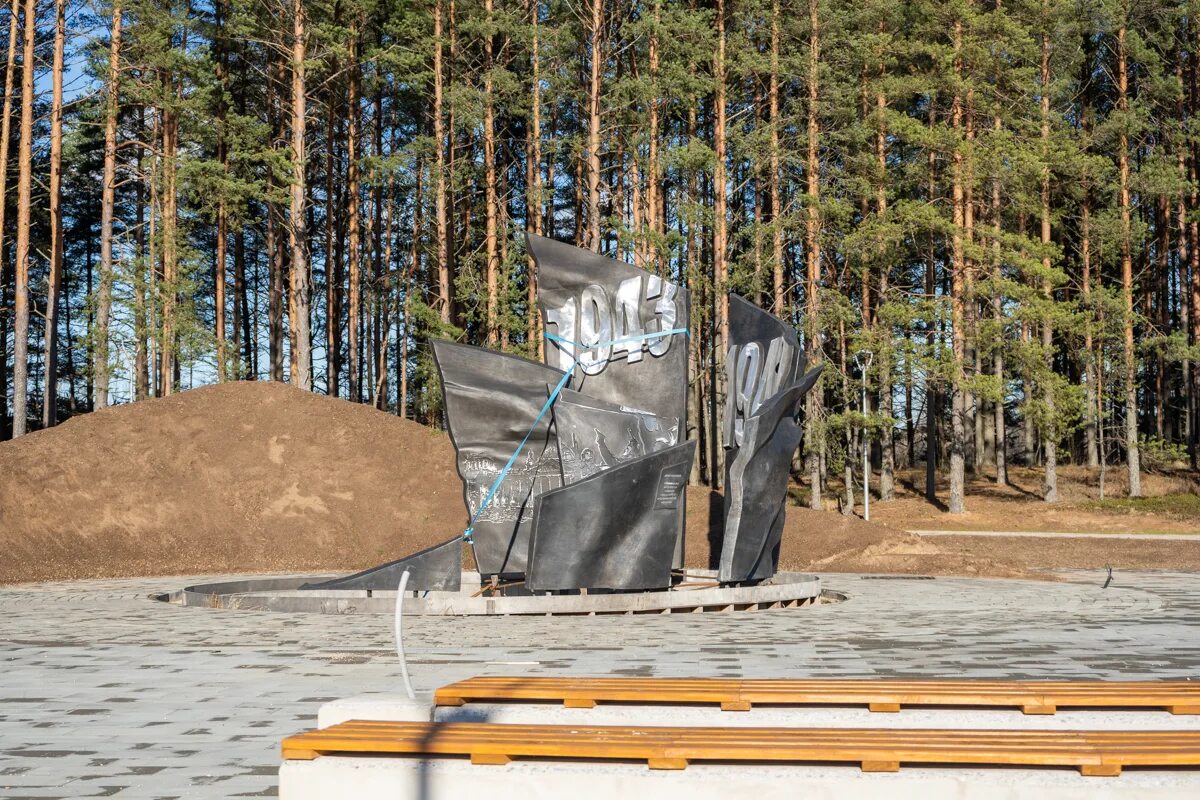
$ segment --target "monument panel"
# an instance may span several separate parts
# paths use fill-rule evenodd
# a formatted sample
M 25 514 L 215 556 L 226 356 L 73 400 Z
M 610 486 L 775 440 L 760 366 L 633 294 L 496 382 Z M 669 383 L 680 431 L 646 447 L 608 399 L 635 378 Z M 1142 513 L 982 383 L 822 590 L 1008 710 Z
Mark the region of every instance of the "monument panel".
M 727 451 L 724 536 L 719 567 L 719 579 L 724 582 L 737 582 L 763 580 L 775 574 L 778 566 L 778 550 L 783 528 L 791 463 L 801 439 L 801 432 L 797 421 L 798 407 L 820 373 L 820 368 L 808 372 L 800 382 L 777 394 L 753 416 L 746 421 L 740 446 Z
M 688 348 L 686 333 L 652 334 L 686 328 L 690 314 L 688 290 L 655 274 L 626 263 L 544 237 L 528 235 L 528 248 L 537 265 L 538 298 L 547 332 L 558 338 L 546 341 L 545 362 L 562 370 L 575 368 L 573 388 L 593 398 L 620 405 L 632 403 L 668 424 L 677 419 L 680 431 L 686 430 Z M 682 566 L 684 530 L 680 525 L 674 560 L 676 567 Z
M 640 590 L 669 588 L 676 534 L 683 520 L 684 496 L 696 442 L 688 441 L 598 472 L 578 482 L 545 493 L 536 498 L 526 587 L 534 591 L 577 589 Z
M 818 378 L 819 368 L 801 377 L 807 362 L 791 326 L 735 294 L 729 295 L 730 339 L 726 360 L 727 389 L 723 427 L 725 442 L 725 523 L 719 574 L 721 581 L 747 581 L 767 579 L 777 570 L 779 540 L 782 534 L 791 461 L 801 439 L 797 418 L 801 400 Z
M 448 431 L 455 448 L 469 518 L 473 518 L 473 548 L 481 575 L 519 576 L 525 572 L 532 507 L 531 499 L 540 493 L 561 486 L 561 468 L 549 412 L 533 425 L 548 396 L 546 386 L 557 385 L 564 372 L 529 360 L 476 347 L 439 340 L 432 342 L 434 356 L 441 376 Z M 483 504 L 510 457 L 528 433 L 527 442 L 488 504 Z

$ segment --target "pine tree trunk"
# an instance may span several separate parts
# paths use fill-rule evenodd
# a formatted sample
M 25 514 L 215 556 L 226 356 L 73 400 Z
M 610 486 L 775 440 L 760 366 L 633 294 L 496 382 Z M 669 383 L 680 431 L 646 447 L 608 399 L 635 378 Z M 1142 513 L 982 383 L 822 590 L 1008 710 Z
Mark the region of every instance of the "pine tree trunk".
M 1034 418 L 1032 401 L 1033 397 L 1033 392 L 1027 368 L 1022 371 L 1022 436 L 1023 464 L 1027 467 L 1034 467 L 1036 460 L 1036 444 Z M 1020 335 L 1023 351 L 1028 352 L 1031 339 L 1030 323 L 1021 322 L 1021 331 Z
M 252 372 L 254 344 L 251 334 L 251 321 L 248 300 L 245 251 L 245 229 L 239 225 L 234 235 L 234 285 L 233 320 L 238 354 L 236 378 L 240 380 L 254 380 L 257 376 Z
M 284 257 L 280 242 L 282 238 L 279 228 L 282 214 L 276 203 L 267 200 L 265 207 L 264 247 L 268 264 L 268 292 L 267 313 L 269 370 L 270 380 L 282 382 L 284 378 L 283 357 Z M 268 66 L 266 81 L 266 101 L 269 130 L 273 148 L 277 148 L 284 134 L 279 96 L 282 78 L 280 65 L 273 63 Z M 268 166 L 266 180 L 267 187 L 273 194 L 278 185 L 274 171 Z
M 395 358 L 395 381 L 397 388 L 397 398 L 396 411 L 397 416 L 403 416 L 403 410 L 400 404 L 401 396 L 400 386 L 406 367 L 401 358 L 401 337 L 405 334 L 402 326 L 407 325 L 407 319 L 401 316 L 402 300 L 399 294 L 401 290 L 401 282 L 393 277 L 395 273 L 393 251 L 395 240 L 394 230 L 396 218 L 395 209 L 395 178 L 389 175 L 387 180 L 383 254 L 384 291 L 393 286 L 397 294 L 395 305 L 396 312 L 395 317 L 396 345 Z M 414 223 L 414 263 L 416 259 L 416 250 L 420 247 L 422 240 L 421 214 L 417 213 Z M 395 132 L 395 110 L 393 107 L 390 129 L 389 153 L 395 153 L 397 148 Z M 419 193 L 414 200 L 418 212 L 424 208 Z M 425 162 L 421 161 L 421 166 L 423 171 Z M 418 178 L 424 173 L 418 171 Z
M 1050 378 L 1053 368 L 1053 327 L 1048 313 L 1042 324 L 1042 346 L 1044 358 L 1045 380 L 1042 392 L 1047 411 L 1048 421 L 1044 437 L 1045 464 L 1044 469 L 1043 499 L 1048 503 L 1058 502 L 1057 479 L 1057 443 L 1058 439 L 1053 382 Z M 1041 241 L 1044 251 L 1051 245 L 1051 174 L 1049 161 L 1050 153 L 1050 47 L 1049 32 L 1044 30 L 1041 37 L 1041 68 L 1040 72 L 1042 165 L 1041 170 Z M 1043 293 L 1047 303 L 1047 312 L 1053 301 L 1052 282 L 1046 276 L 1043 280 Z M 1043 255 L 1042 266 L 1043 274 L 1048 276 L 1052 265 L 1048 253 Z M 1043 0 L 1042 11 L 1044 25 L 1048 23 L 1049 5 L 1048 0 Z
M 279 262 L 283 266 L 281 272 L 284 284 L 284 304 L 287 323 L 286 329 L 288 346 L 287 351 L 288 361 L 287 380 L 295 382 L 298 371 L 298 347 L 297 330 L 292 321 L 297 318 L 296 296 L 292 286 L 294 278 L 290 270 L 290 243 L 287 237 L 281 235 L 277 240 L 277 244 L 280 249 Z M 285 230 L 290 229 L 290 221 L 285 218 L 282 222 Z
M 729 340 L 728 289 L 727 193 L 728 189 L 726 166 L 727 151 L 726 64 L 726 15 L 725 0 L 716 0 L 717 45 L 713 63 L 714 96 L 713 103 L 713 132 L 714 154 L 713 179 L 713 234 L 712 238 L 713 288 L 717 319 L 717 337 L 713 344 L 715 370 L 714 397 L 718 408 L 723 408 L 725 400 L 725 362 Z M 722 449 L 720 425 L 714 424 L 713 433 L 719 453 Z M 717 480 L 712 487 L 719 489 L 722 473 L 716 470 Z
M 905 359 L 905 380 L 904 384 L 905 392 L 904 402 L 905 416 L 905 439 L 906 453 L 904 461 L 905 466 L 911 469 L 915 464 L 915 421 L 913 415 L 914 404 L 913 389 L 913 379 L 911 359 Z
M 925 387 L 926 444 L 925 463 L 925 498 L 930 503 L 936 503 L 936 472 L 938 464 L 939 445 L 937 435 L 940 410 L 938 382 L 931 369 L 926 376 Z M 925 261 L 924 294 L 927 301 L 934 300 L 937 255 L 934 234 L 930 231 Z M 926 201 L 931 204 L 937 202 L 937 186 L 936 179 L 937 153 L 931 146 L 927 152 Z M 935 353 L 936 331 L 934 321 L 931 317 L 926 323 L 926 347 L 931 356 Z M 936 122 L 935 104 L 931 98 L 928 114 L 928 128 L 932 133 Z
M 413 278 L 420 266 L 419 242 L 422 225 L 422 185 L 421 177 L 423 170 L 418 170 L 414 199 L 414 208 L 409 256 L 409 267 L 405 280 L 404 315 L 405 329 L 401 348 L 401 359 L 405 368 L 399 369 L 398 384 L 399 402 L 406 408 L 411 391 L 409 383 L 407 366 L 410 355 L 409 344 L 411 337 L 411 324 L 409 314 L 411 309 L 410 298 L 413 288 Z M 407 409 L 402 413 L 398 411 L 403 416 L 407 416 Z
M 951 370 L 952 380 L 951 390 L 952 394 L 950 450 L 950 494 L 948 507 L 949 513 L 956 514 L 965 512 L 964 494 L 966 429 L 966 394 L 964 385 L 965 335 L 964 290 L 965 265 L 963 235 L 965 210 L 963 156 L 958 140 L 963 124 L 962 100 L 956 85 L 951 107 L 951 120 L 956 136 L 952 159 L 952 183 L 953 229 L 951 235 L 951 278 L 952 348 L 954 363 Z M 954 27 L 954 69 L 956 77 L 962 77 L 962 21 L 956 20 Z
M 228 214 L 224 187 L 217 198 L 214 267 L 214 331 L 216 340 L 217 378 L 220 383 L 229 380 L 229 359 L 227 351 L 226 316 L 226 274 L 228 223 Z M 227 50 L 224 27 L 226 10 L 223 0 L 218 0 L 214 5 L 215 32 L 213 45 L 216 50 L 216 62 L 215 66 L 219 95 L 216 105 L 216 151 L 223 177 L 228 177 L 229 167 L 225 128 L 226 122 L 226 98 L 228 73 Z
M 1191 210 L 1188 228 L 1188 236 L 1190 243 L 1189 264 L 1191 277 L 1190 288 L 1190 305 L 1188 317 L 1190 325 L 1190 342 L 1193 347 L 1200 345 L 1200 187 L 1200 139 L 1193 138 L 1189 161 L 1190 205 Z M 1200 364 L 1193 363 L 1188 393 L 1191 413 L 1190 440 L 1191 465 L 1194 470 L 1200 465 Z M 1189 70 L 1190 76 L 1189 83 L 1190 117 L 1194 118 L 1200 115 L 1200 19 L 1193 15 L 1189 18 L 1192 28 L 1192 43 Z
M 335 162 L 335 117 L 337 112 L 332 95 L 326 105 L 325 187 L 324 256 L 325 289 L 326 393 L 332 397 L 338 397 L 340 389 L 340 330 L 339 285 L 341 277 L 337 265 L 335 240 L 337 207 L 335 183 L 338 162 Z M 338 67 L 335 60 L 330 67 L 336 71 Z
M 372 236 L 373 266 L 372 278 L 375 309 L 373 339 L 375 350 L 373 361 L 376 368 L 373 403 L 378 410 L 386 411 L 390 391 L 387 353 L 390 334 L 390 320 L 391 300 L 389 290 L 391 282 L 385 275 L 384 236 L 390 234 L 391 214 L 390 196 L 392 179 L 391 175 L 384 179 L 380 166 L 394 151 L 385 155 L 383 141 L 383 87 L 377 82 L 373 98 L 373 153 L 377 163 L 372 172 L 373 216 L 373 232 Z M 418 159 L 417 180 L 421 180 L 424 163 Z M 385 215 L 385 185 L 388 196 L 387 210 Z M 421 209 L 420 200 L 415 200 L 416 208 Z M 376 45 L 382 48 L 382 42 L 377 40 Z M 390 262 L 386 269 L 390 271 Z
M 1176 221 L 1178 232 L 1176 247 L 1177 258 L 1176 269 L 1178 291 L 1179 327 L 1186 338 L 1190 331 L 1189 306 L 1187 295 L 1189 291 L 1188 280 L 1188 212 L 1185 194 L 1182 190 L 1176 199 Z M 1180 440 L 1191 450 L 1191 428 L 1193 421 L 1191 411 L 1193 404 L 1192 382 L 1191 373 L 1193 364 L 1190 359 L 1184 358 L 1181 365 L 1181 375 L 1180 392 L 1184 400 L 1184 410 L 1179 421 L 1182 425 Z M 1186 154 L 1186 143 L 1180 143 L 1177 155 L 1177 166 L 1181 182 L 1186 185 L 1187 177 Z M 1185 119 L 1186 111 L 1181 97 L 1177 116 L 1181 119 Z
M 1130 497 L 1141 497 L 1138 431 L 1136 369 L 1134 330 L 1131 217 L 1129 148 L 1128 135 L 1123 124 L 1120 128 L 1118 160 L 1119 170 L 1120 239 L 1122 290 L 1124 309 L 1123 319 L 1124 347 L 1123 357 L 1124 369 L 1125 441 Z M 1123 114 L 1129 111 L 1128 96 L 1126 29 L 1123 19 L 1117 35 L 1117 72 L 1118 108 Z
M 403 328 L 398 331 L 397 383 L 398 387 L 397 415 L 403 418 L 408 418 L 409 395 L 410 394 L 408 369 L 409 355 L 409 343 L 411 336 L 411 298 L 413 290 L 413 278 L 418 265 L 419 215 L 416 211 L 420 206 L 419 197 L 414 207 L 412 240 L 409 258 L 409 265 L 405 275 L 403 288 L 402 321 Z M 438 149 L 439 160 L 445 155 L 439 140 Z M 439 180 L 439 184 L 444 190 L 445 184 Z
M 21 98 L 22 109 L 18 164 L 17 229 L 15 251 L 16 264 L 15 271 L 13 396 L 13 438 L 20 437 L 28 431 L 28 399 L 29 289 L 31 206 L 33 145 L 34 81 L 36 67 L 34 53 L 37 6 L 36 0 L 25 0 Z
M 146 224 L 146 296 L 143 306 L 145 313 L 145 337 L 147 341 L 149 373 L 147 389 L 149 396 L 161 396 L 159 357 L 159 323 L 161 315 L 158 300 L 161 283 L 161 267 L 158 234 L 158 221 L 161 210 L 160 193 L 159 188 L 162 170 L 161 145 L 162 117 L 154 108 L 150 139 L 151 147 L 147 148 L 151 158 L 151 167 L 148 179 L 143 182 L 148 194 L 148 218 Z M 139 130 L 144 130 L 144 106 L 139 111 Z
M 540 0 L 526 0 L 531 30 L 530 75 L 531 102 L 529 124 L 525 145 L 526 153 L 526 206 L 525 221 L 527 233 L 540 235 L 543 216 L 542 193 L 541 114 L 541 89 L 539 33 Z M 527 344 L 530 356 L 542 360 L 544 356 L 544 343 L 538 310 L 536 265 L 532 256 L 527 254 L 526 262 Z
M 648 105 L 646 199 L 646 226 L 648 230 L 648 241 L 644 247 L 647 260 L 652 262 L 648 268 L 666 278 L 669 264 L 660 258 L 663 227 L 663 217 L 659 212 L 663 200 L 658 149 L 661 98 L 659 80 L 660 65 L 659 56 L 659 32 L 661 24 L 661 0 L 654 0 L 652 12 L 653 24 L 648 43 L 648 57 L 650 73 L 651 97 Z
M 11 137 L 12 102 L 14 83 L 16 53 L 19 36 L 20 0 L 11 0 L 2 119 L 0 123 L 0 199 L 7 198 L 8 161 Z M 6 309 L 7 282 L 4 274 L 7 260 L 4 254 L 4 241 L 7 200 L 0 200 L 0 309 Z M 8 377 L 6 365 L 0 362 L 0 441 L 8 437 L 7 405 Z M 6 361 L 7 345 L 7 320 L 1 320 L 0 325 L 0 355 L 0 360 Z
M 1000 286 L 1002 275 L 1001 236 L 1002 232 L 1001 184 L 999 174 L 994 174 L 991 182 L 993 223 L 992 266 L 994 288 L 991 301 L 994 324 L 999 341 L 994 343 L 992 349 L 992 372 L 999 386 L 999 395 L 993 404 L 993 425 L 995 441 L 994 449 L 996 474 L 995 478 L 997 486 L 1007 486 L 1007 436 L 1005 414 L 1006 387 L 1005 372 L 1003 294 Z M 998 115 L 993 118 L 993 128 L 998 134 L 1002 128 L 1002 119 Z
M 436 251 L 438 290 L 438 307 L 439 317 L 443 325 L 449 325 L 451 320 L 452 292 L 449 256 L 449 243 L 447 197 L 447 168 L 446 164 L 447 136 L 444 118 L 444 77 L 443 56 L 442 0 L 436 0 L 434 10 L 433 111 L 434 138 L 436 143 L 436 177 L 435 200 Z M 408 325 L 407 309 L 408 300 L 406 291 L 405 306 L 405 325 Z
M 892 333 L 890 326 L 885 330 L 884 341 L 878 360 L 880 409 L 883 416 L 879 501 L 884 502 L 893 500 L 895 492 L 894 459 L 893 386 Z M 878 172 L 875 190 L 876 214 L 880 221 L 886 221 L 888 216 L 887 186 L 888 182 L 887 157 L 887 134 L 885 118 L 888 102 L 882 87 L 886 74 L 885 64 L 881 61 L 878 67 L 878 86 L 875 97 L 876 112 L 878 117 L 875 139 L 876 168 Z M 887 325 L 886 319 L 878 320 L 879 312 L 888 298 L 890 265 L 885 261 L 880 264 L 878 293 L 876 303 L 876 323 Z M 886 33 L 885 24 L 880 22 L 880 34 Z
M 305 14 L 303 0 L 293 0 L 291 157 L 293 174 L 290 196 L 290 208 L 288 232 L 291 255 L 291 289 L 296 315 L 290 320 L 295 339 L 296 354 L 295 358 L 296 370 L 291 381 L 305 391 L 311 390 L 311 350 L 309 312 L 310 282 L 305 247 L 305 142 L 306 120 L 305 75 Z
M 704 370 L 702 336 L 696 334 L 704 329 L 705 290 L 700 280 L 700 272 L 697 237 L 697 221 L 693 218 L 686 219 L 686 229 L 680 232 L 685 244 L 685 264 L 687 284 L 692 293 L 689 329 L 695 333 L 687 337 L 689 350 L 688 369 L 689 389 L 687 403 L 687 417 L 690 433 L 688 438 L 697 441 L 697 456 L 693 460 L 690 481 L 695 486 L 705 481 L 706 433 L 703 402 Z M 697 203 L 699 191 L 696 170 L 688 168 L 685 188 L 687 204 Z M 687 114 L 686 133 L 690 140 L 695 138 L 697 131 L 697 112 L 695 103 L 689 103 Z M 678 223 L 682 226 L 685 222 L 681 217 Z
M 78 377 L 75 365 L 74 329 L 72 324 L 71 305 L 70 299 L 74 290 L 73 277 L 68 271 L 64 270 L 62 278 L 61 290 L 64 298 L 63 315 L 64 338 L 63 343 L 65 350 L 66 362 L 64 371 L 67 382 L 67 409 L 70 417 L 79 412 L 79 406 L 77 394 L 77 381 Z M 89 240 L 85 244 L 85 250 L 88 254 L 85 258 L 90 256 L 91 244 Z M 0 436 L 4 425 L 0 422 Z M 0 288 L 0 295 L 5 294 Z M 0 412 L 0 418 L 5 415 Z
M 1099 499 L 1103 500 L 1105 496 L 1105 484 L 1107 463 L 1105 438 L 1104 393 L 1105 365 L 1104 344 L 1103 339 L 1097 342 L 1096 353 L 1096 376 L 1097 432 L 1099 456 Z M 1105 314 L 1103 304 L 1098 309 L 1098 328 L 1103 331 Z M 1100 288 L 1100 278 L 1102 273 L 1097 271 L 1097 288 Z
M 280 237 L 278 229 L 278 211 L 273 203 L 268 203 L 266 207 L 266 226 L 264 246 L 267 253 L 269 269 L 268 304 L 268 324 L 270 380 L 282 382 L 284 378 L 283 359 L 284 354 L 283 343 L 284 266 L 281 249 L 278 242 Z
M 820 192 L 818 146 L 820 132 L 818 118 L 820 46 L 819 0 L 808 0 L 810 35 L 807 69 L 807 98 L 806 207 L 805 246 L 806 270 L 806 346 L 809 368 L 813 368 L 821 362 L 819 281 L 821 268 L 819 196 Z M 821 484 L 822 469 L 821 460 L 821 430 L 823 381 L 819 380 L 807 396 L 807 409 L 805 425 L 805 450 L 810 483 L 810 507 L 816 510 L 822 509 Z
M 769 89 L 768 94 L 770 125 L 770 168 L 769 184 L 772 231 L 772 310 L 775 315 L 782 318 L 785 310 L 784 237 L 782 218 L 782 163 L 780 133 L 782 122 L 780 112 L 780 51 L 782 16 L 780 0 L 772 0 Z
M 136 230 L 135 235 L 135 252 L 138 259 L 135 276 L 134 300 L 135 372 L 135 400 L 143 400 L 150 396 L 150 360 L 148 339 L 150 334 L 148 288 L 149 280 L 147 272 L 152 270 L 153 259 L 147 259 L 146 211 L 145 149 L 140 140 L 135 149 L 135 159 L 138 178 L 135 183 Z M 139 105 L 137 109 L 137 131 L 145 130 L 145 106 Z M 91 284 L 91 270 L 90 266 L 91 250 L 89 246 L 88 251 L 89 265 L 87 282 Z M 89 379 L 89 398 L 93 397 L 92 387 Z
M 486 306 L 486 335 L 488 346 L 495 347 L 499 340 L 499 309 L 498 302 L 500 261 L 498 251 L 498 202 L 496 159 L 496 138 L 494 116 L 494 100 L 492 71 L 494 67 L 492 28 L 494 7 L 493 0 L 484 0 L 488 31 L 484 38 L 485 71 L 483 84 L 484 102 L 484 129 L 485 211 L 485 242 L 487 295 Z
M 350 26 L 348 49 L 348 89 L 346 114 L 347 124 L 347 211 L 348 239 L 346 256 L 348 263 L 348 339 L 349 361 L 348 381 L 350 402 L 362 403 L 362 386 L 363 368 L 361 357 L 359 333 L 362 319 L 360 216 L 359 143 L 359 104 L 358 24 L 356 20 Z
M 446 116 L 445 133 L 446 137 L 445 158 L 446 173 L 450 181 L 447 186 L 447 197 L 448 219 L 446 227 L 447 258 L 447 302 L 446 319 L 461 326 L 461 305 L 455 295 L 456 288 L 458 235 L 455 220 L 455 214 L 460 198 L 453 181 L 457 171 L 458 158 L 456 152 L 456 108 L 453 94 L 443 98 Z M 458 62 L 459 51 L 457 33 L 456 0 L 448 0 L 447 15 L 448 51 L 447 80 L 453 85 L 454 67 Z
M 1080 212 L 1080 252 L 1082 279 L 1081 286 L 1084 307 L 1088 316 L 1084 325 L 1084 351 L 1082 355 L 1083 373 L 1082 379 L 1086 386 L 1085 433 L 1085 448 L 1088 468 L 1096 468 L 1099 464 L 1099 456 L 1097 431 L 1098 423 L 1097 413 L 1098 401 L 1096 384 L 1099 366 L 1095 358 L 1091 301 L 1091 213 L 1090 182 L 1085 173 L 1082 184 L 1083 195 Z
M 982 371 L 979 349 L 979 311 L 974 288 L 975 263 L 971 253 L 974 248 L 974 230 L 975 208 L 974 195 L 975 173 L 974 159 L 975 119 L 974 88 L 969 84 L 965 95 L 964 126 L 963 191 L 963 267 L 964 345 L 967 362 L 971 362 L 974 376 Z M 983 434 L 979 395 L 968 384 L 964 396 L 965 426 L 973 436 L 969 453 L 965 460 L 972 474 L 977 474 L 980 468 Z
M 844 516 L 852 516 L 854 505 L 854 466 L 856 462 L 853 425 L 847 424 L 845 430 L 845 442 L 846 450 L 844 462 L 844 476 L 845 498 L 841 509 Z M 854 408 L 848 377 L 848 362 L 846 341 L 845 322 L 839 319 L 838 326 L 838 341 L 839 367 L 844 411 L 849 411 Z M 848 291 L 848 287 L 842 291 Z
M 550 238 L 557 238 L 556 213 L 556 159 L 553 154 L 545 158 L 545 177 L 542 182 L 543 192 L 543 207 L 544 215 L 541 225 L 541 229 L 544 235 Z M 552 142 L 557 140 L 558 124 L 558 112 L 555 106 L 551 104 L 548 131 L 548 141 Z
M 630 243 L 634 265 L 642 269 L 646 269 L 648 260 L 645 247 L 646 235 L 644 224 L 641 171 L 639 161 L 639 153 L 636 143 L 631 147 L 627 146 L 628 137 L 623 135 L 618 138 L 616 158 L 617 168 L 617 188 L 615 194 L 620 200 L 622 212 L 623 224 L 627 225 L 632 234 Z M 627 147 L 629 151 L 628 166 L 628 181 L 625 180 L 625 151 Z M 624 211 L 627 206 L 629 210 L 628 216 Z
M 49 180 L 50 263 L 47 281 L 47 295 L 44 331 L 44 384 L 42 422 L 44 429 L 57 423 L 57 327 L 59 298 L 62 281 L 63 257 L 62 182 L 63 79 L 65 34 L 65 0 L 55 0 L 55 28 L 52 70 L 52 89 Z
M 588 87 L 588 125 L 586 149 L 587 211 L 587 224 L 584 246 L 594 252 L 600 252 L 600 191 L 601 169 L 600 146 L 601 124 L 601 83 L 603 63 L 603 0 L 592 0 L 590 15 L 590 75 Z
M 1169 323 L 1167 312 L 1168 302 L 1168 286 L 1170 270 L 1169 258 L 1170 242 L 1168 216 L 1168 199 L 1166 195 L 1161 195 L 1156 204 L 1154 223 L 1156 231 L 1155 263 L 1156 290 L 1152 297 L 1149 290 L 1146 295 L 1147 305 L 1153 304 L 1156 311 L 1158 330 L 1167 331 Z M 1154 394 L 1154 416 L 1155 434 L 1161 440 L 1166 438 L 1168 432 L 1165 426 L 1166 398 L 1166 380 L 1167 362 L 1161 349 L 1155 353 L 1154 360 L 1155 385 Z
M 182 99 L 182 82 L 172 71 L 166 70 L 161 77 L 163 91 L 175 95 L 169 107 L 160 108 L 162 144 L 161 235 L 162 242 L 161 253 L 162 264 L 161 305 L 160 374 L 161 396 L 168 396 L 174 393 L 177 382 L 177 346 L 176 313 L 180 287 L 178 279 L 178 198 L 177 183 L 179 118 L 177 109 Z
M 1096 358 L 1094 339 L 1095 310 L 1092 305 L 1092 235 L 1091 228 L 1092 178 L 1085 160 L 1081 173 L 1080 232 L 1081 295 L 1084 312 L 1084 351 L 1080 356 L 1081 380 L 1085 386 L 1084 433 L 1085 458 L 1089 468 L 1097 468 L 1100 463 L 1098 428 L 1101 399 L 1097 390 L 1100 364 Z M 1080 125 L 1085 141 L 1089 146 L 1092 138 L 1092 121 L 1093 107 L 1090 77 L 1094 55 L 1091 36 L 1083 34 L 1084 59 L 1081 68 L 1081 83 L 1086 86 L 1082 99 Z M 1089 148 L 1085 145 L 1084 156 L 1089 155 Z

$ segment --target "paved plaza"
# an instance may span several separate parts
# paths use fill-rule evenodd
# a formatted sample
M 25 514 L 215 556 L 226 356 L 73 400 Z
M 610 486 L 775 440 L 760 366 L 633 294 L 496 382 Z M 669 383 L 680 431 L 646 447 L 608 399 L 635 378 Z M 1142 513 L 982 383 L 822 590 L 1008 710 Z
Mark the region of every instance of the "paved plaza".
M 396 692 L 401 687 L 389 616 L 329 616 L 182 608 L 153 601 L 150 596 L 215 576 L 42 583 L 0 589 L 0 797 L 118 797 L 142 798 L 272 796 L 276 793 L 280 738 L 313 725 L 319 705 L 329 700 L 369 692 Z M 1191 679 L 1200 674 L 1200 574 L 1118 572 L 1107 589 L 1103 572 L 1070 572 L 1059 582 L 826 575 L 824 587 L 847 594 L 846 603 L 755 613 L 549 618 L 408 618 L 405 641 L 415 686 L 420 690 L 479 674 L 552 674 L 662 676 Z M 1194 719 L 1144 711 L 1175 725 Z

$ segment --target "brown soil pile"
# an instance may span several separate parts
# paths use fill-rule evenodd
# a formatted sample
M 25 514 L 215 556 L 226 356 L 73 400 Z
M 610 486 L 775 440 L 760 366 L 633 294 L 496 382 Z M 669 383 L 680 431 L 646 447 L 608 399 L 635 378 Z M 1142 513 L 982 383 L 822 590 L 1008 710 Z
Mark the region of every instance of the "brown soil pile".
M 48 579 L 213 572 L 351 571 L 396 558 L 459 534 L 467 521 L 450 441 L 444 433 L 362 406 L 265 381 L 209 387 L 80 416 L 58 427 L 0 445 L 0 583 Z M 1026 566 L 1090 566 L 1104 555 L 1062 552 L 1062 548 L 1097 548 L 1088 539 L 1054 547 L 1035 560 L 1028 557 L 1029 543 L 998 539 L 928 540 L 852 517 L 789 506 L 780 567 L 797 570 L 1010 576 L 1022 574 Z M 689 492 L 687 562 L 694 567 L 713 566 L 720 547 L 721 497 L 694 486 Z M 1149 566 L 1185 567 L 1177 550 L 1166 544 Z
M 77 417 L 58 427 L 0 445 L 0 581 L 227 571 L 273 571 L 353 568 L 387 560 L 460 532 L 466 520 L 447 435 L 363 406 L 312 394 L 279 383 L 249 382 L 204 388 Z

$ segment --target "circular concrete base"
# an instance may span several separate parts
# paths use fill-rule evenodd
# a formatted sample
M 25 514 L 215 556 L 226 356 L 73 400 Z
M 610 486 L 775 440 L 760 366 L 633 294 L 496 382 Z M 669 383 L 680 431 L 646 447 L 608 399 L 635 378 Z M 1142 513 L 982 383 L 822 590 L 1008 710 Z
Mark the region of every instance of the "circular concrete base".
M 461 589 L 456 592 L 410 592 L 403 600 L 403 614 L 420 616 L 655 614 L 750 611 L 797 607 L 817 602 L 837 602 L 846 598 L 835 592 L 823 592 L 819 576 L 797 573 L 779 573 L 769 581 L 750 586 L 718 585 L 715 571 L 690 570 L 685 580 L 667 590 L 630 593 L 609 593 L 496 596 L 483 593 L 478 572 L 463 572 Z M 302 584 L 325 579 L 329 576 L 300 576 L 284 578 L 252 579 L 195 585 L 157 597 L 162 600 L 183 606 L 307 613 L 350 614 L 393 613 L 396 605 L 396 591 L 336 590 L 300 590 Z

